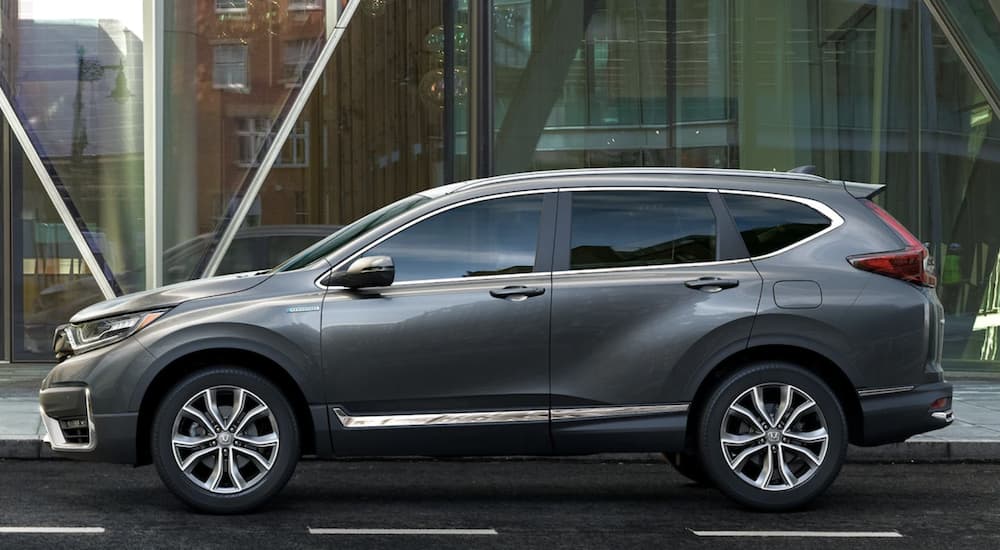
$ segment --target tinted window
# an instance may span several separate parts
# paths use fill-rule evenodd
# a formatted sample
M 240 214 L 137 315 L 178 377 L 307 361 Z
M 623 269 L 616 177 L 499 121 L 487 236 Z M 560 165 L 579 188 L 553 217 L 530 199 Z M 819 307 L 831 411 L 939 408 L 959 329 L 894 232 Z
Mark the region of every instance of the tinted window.
M 716 258 L 715 218 L 706 194 L 688 192 L 629 191 L 617 192 L 589 191 L 573 193 L 573 207 L 571 229 L 571 269 L 586 269 L 673 264 L 712 261 Z
M 367 252 L 365 256 L 386 255 L 393 257 L 396 271 L 396 281 L 406 281 L 532 272 L 534 264 L 543 196 L 534 195 L 495 199 L 474 203 L 449 210 L 421 222 L 388 239 Z
M 759 256 L 779 250 L 806 238 L 827 228 L 831 222 L 828 218 L 811 208 L 800 203 L 779 199 L 747 195 L 725 194 L 725 200 L 751 256 Z

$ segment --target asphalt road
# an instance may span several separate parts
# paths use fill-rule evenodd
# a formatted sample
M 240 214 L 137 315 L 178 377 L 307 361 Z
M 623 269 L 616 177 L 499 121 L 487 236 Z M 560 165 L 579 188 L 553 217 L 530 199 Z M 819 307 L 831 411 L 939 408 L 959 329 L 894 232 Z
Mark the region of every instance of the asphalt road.
M 190 512 L 162 487 L 153 469 L 56 461 L 6 461 L 0 461 L 0 548 L 310 548 L 321 547 L 374 548 L 626 548 L 723 547 L 756 548 L 876 548 L 880 550 L 923 548 L 1000 548 L 1000 464 L 848 465 L 826 496 L 810 510 L 791 514 L 759 514 L 740 509 L 714 490 L 689 484 L 666 464 L 563 461 L 350 461 L 301 463 L 291 483 L 270 507 L 256 514 L 231 517 L 204 516 Z M 898 533 L 899 538 L 786 538 L 698 537 L 692 530 L 881 532 Z M 310 534 L 309 529 L 475 529 L 477 534 Z M 104 531 L 86 534 L 4 534 L 6 527 L 100 527 Z

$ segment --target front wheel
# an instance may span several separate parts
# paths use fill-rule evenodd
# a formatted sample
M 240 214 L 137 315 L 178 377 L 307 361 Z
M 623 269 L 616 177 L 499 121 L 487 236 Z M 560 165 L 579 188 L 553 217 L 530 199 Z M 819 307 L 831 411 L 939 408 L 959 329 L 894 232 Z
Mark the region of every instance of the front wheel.
M 220 514 L 245 512 L 258 507 L 281 490 L 293 473 L 300 454 L 298 429 L 294 413 L 287 399 L 273 383 L 251 371 L 236 367 L 216 367 L 192 374 L 177 384 L 160 404 L 153 422 L 152 453 L 154 464 L 165 485 L 184 502 L 200 511 Z
M 741 504 L 763 511 L 783 511 L 802 507 L 820 495 L 835 479 L 845 459 L 847 444 L 846 421 L 840 404 L 831 389 L 815 375 L 797 365 L 775 362 L 753 364 L 725 379 L 711 395 L 699 427 L 699 451 L 707 474 L 719 489 Z

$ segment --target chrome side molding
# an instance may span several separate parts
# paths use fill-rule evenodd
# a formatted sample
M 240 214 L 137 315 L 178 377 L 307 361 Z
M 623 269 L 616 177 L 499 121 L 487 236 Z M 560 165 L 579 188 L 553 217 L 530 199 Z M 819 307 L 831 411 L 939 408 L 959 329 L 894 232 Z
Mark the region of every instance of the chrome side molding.
M 452 412 L 385 415 L 350 415 L 342 407 L 333 407 L 332 411 L 343 427 L 348 429 L 390 427 L 409 427 L 447 425 L 497 424 L 531 422 L 564 421 L 669 414 L 687 412 L 689 404 L 668 404 L 664 405 L 646 405 L 599 407 L 555 408 L 550 411 L 542 409 L 505 411 Z
M 889 387 L 860 390 L 858 392 L 859 397 L 867 397 L 905 392 L 913 390 L 915 386 L 909 385 L 911 386 L 905 386 Z

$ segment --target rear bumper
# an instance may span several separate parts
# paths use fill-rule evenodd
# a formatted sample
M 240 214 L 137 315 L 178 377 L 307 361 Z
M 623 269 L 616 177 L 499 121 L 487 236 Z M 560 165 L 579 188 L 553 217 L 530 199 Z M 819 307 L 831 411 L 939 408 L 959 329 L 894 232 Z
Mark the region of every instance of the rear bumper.
M 911 436 L 947 427 L 954 421 L 951 402 L 953 393 L 951 383 L 939 382 L 909 388 L 901 388 L 860 392 L 863 418 L 863 432 L 857 443 L 863 446 L 872 446 L 903 441 Z M 946 406 L 932 409 L 932 404 L 941 399 L 947 399 Z

